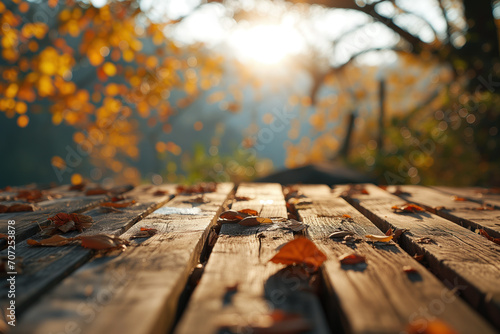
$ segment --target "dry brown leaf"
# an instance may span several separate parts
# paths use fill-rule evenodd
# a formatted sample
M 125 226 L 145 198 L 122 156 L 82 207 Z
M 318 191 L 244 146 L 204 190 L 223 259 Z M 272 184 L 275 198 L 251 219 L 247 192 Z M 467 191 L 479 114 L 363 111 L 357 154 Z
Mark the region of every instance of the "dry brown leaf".
M 34 211 L 34 206 L 30 204 L 20 203 L 15 203 L 17 204 L 7 205 L 0 205 L 0 213 L 4 213 L 21 212 L 30 212 Z
M 363 256 L 356 253 L 346 253 L 339 257 L 339 260 L 341 264 L 346 265 L 350 265 L 362 263 L 366 263 L 366 258 Z
M 164 196 L 168 194 L 168 192 L 164 190 L 157 190 L 152 194 L 155 196 Z
M 272 222 L 272 220 L 268 218 L 253 216 L 248 216 L 237 223 L 243 226 L 256 226 L 262 224 L 271 224 Z
M 148 238 L 156 234 L 157 233 L 157 229 L 155 228 L 149 228 L 141 227 L 139 231 L 134 234 L 134 235 L 130 237 L 130 239 L 143 238 Z
M 248 201 L 254 199 L 253 197 L 247 196 L 235 196 L 234 200 L 235 199 L 237 201 Z
M 66 238 L 62 236 L 58 235 L 57 235 L 52 236 L 52 237 L 38 241 L 31 239 L 27 239 L 27 244 L 31 246 L 50 246 L 54 247 L 63 246 L 68 244 L 75 240 L 75 238 Z
M 241 209 L 243 210 L 238 210 L 239 213 L 243 213 L 248 215 L 249 216 L 258 216 L 259 213 L 255 210 L 251 209 Z
M 337 231 L 332 233 L 327 237 L 332 238 L 344 238 L 346 236 L 350 236 L 354 235 L 354 233 L 350 231 Z
M 237 222 L 249 216 L 249 215 L 244 213 L 233 210 L 228 210 L 223 212 L 222 212 L 219 217 L 219 218 L 224 220 L 228 222 Z
M 16 196 L 15 198 L 18 199 L 22 199 L 28 202 L 37 202 L 43 200 L 44 195 L 43 195 L 42 191 L 36 189 L 34 190 L 20 190 Z
M 293 240 L 283 245 L 279 251 L 270 261 L 274 263 L 279 263 L 288 265 L 295 264 L 305 264 L 315 268 L 319 268 L 323 262 L 327 259 L 326 255 L 321 252 L 312 241 L 302 237 Z
M 424 209 L 417 205 L 409 203 L 407 203 L 401 206 L 395 205 L 390 208 L 395 212 L 400 213 L 400 212 L 411 213 L 425 211 Z
M 81 232 L 91 226 L 93 221 L 92 217 L 86 215 L 74 213 L 59 213 L 54 216 L 48 218 L 55 226 L 49 226 L 46 233 L 56 233 L 59 231 L 65 233 L 72 230 L 77 230 Z M 74 224 L 70 223 L 74 221 Z
M 468 201 L 468 199 L 463 197 L 456 196 L 452 196 L 452 199 L 455 201 Z
M 81 245 L 86 248 L 97 250 L 125 249 L 128 244 L 127 241 L 116 236 L 101 234 L 97 235 L 81 236 L 75 238 L 81 240 Z
M 91 196 L 98 195 L 108 194 L 109 191 L 105 189 L 98 187 L 99 188 L 90 189 L 85 192 L 86 197 L 87 196 Z
M 0 239 L 8 239 L 9 236 L 7 234 L 1 233 L 0 234 Z

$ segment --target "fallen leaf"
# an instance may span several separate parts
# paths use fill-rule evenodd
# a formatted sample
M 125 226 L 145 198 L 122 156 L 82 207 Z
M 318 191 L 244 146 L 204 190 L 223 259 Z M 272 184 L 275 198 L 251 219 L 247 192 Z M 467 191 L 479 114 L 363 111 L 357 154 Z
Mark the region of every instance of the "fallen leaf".
M 346 236 L 350 236 L 354 235 L 354 233 L 350 231 L 337 231 L 332 233 L 327 237 L 332 238 L 344 238 Z
M 134 200 L 132 200 L 132 201 L 120 203 L 112 202 L 105 202 L 100 204 L 101 207 L 106 207 L 119 208 L 123 208 L 131 206 L 137 202 Z
M 245 196 L 235 196 L 235 200 L 238 201 L 248 201 L 253 199 L 253 197 Z
M 406 333 L 411 334 L 458 334 L 458 332 L 456 331 L 443 321 L 439 319 L 427 320 L 426 318 L 425 322 L 425 326 L 422 326 L 422 321 L 416 321 L 409 325 L 406 330 Z
M 339 257 L 339 260 L 341 264 L 345 265 L 349 265 L 362 263 L 366 263 L 366 258 L 363 256 L 356 253 L 346 253 Z
M 17 204 L 7 205 L 0 205 L 0 213 L 4 213 L 21 212 L 30 212 L 34 211 L 34 209 L 33 205 L 29 204 L 19 203 L 15 203 Z
M 393 235 L 393 231 L 392 228 L 390 228 L 386 231 L 385 235 L 388 236 L 392 236 Z
M 397 242 L 397 241 L 403 233 L 407 232 L 408 231 L 410 230 L 406 229 L 402 229 L 396 228 L 393 233 L 393 241 Z
M 52 237 L 38 241 L 31 239 L 27 239 L 27 244 L 31 246 L 52 246 L 54 247 L 63 246 L 68 244 L 75 240 L 74 238 L 66 238 L 62 236 L 58 235 L 57 235 L 52 236 Z
M 84 183 L 81 183 L 77 184 L 69 186 L 68 190 L 79 191 L 83 191 L 84 187 L 85 189 L 86 184 Z
M 123 249 L 125 249 L 128 244 L 126 240 L 120 238 L 120 237 L 102 234 L 98 235 L 80 236 L 75 238 L 81 240 L 81 245 L 86 248 L 97 250 Z
M 427 237 L 424 237 L 417 239 L 416 242 L 419 243 L 429 244 L 434 242 L 431 238 Z
M 345 218 L 349 218 L 348 219 L 353 217 L 349 216 L 351 215 L 345 214 L 341 217 Z
M 237 222 L 249 216 L 249 215 L 244 213 L 233 210 L 228 210 L 223 212 L 222 212 L 219 217 L 221 219 L 225 220 L 229 222 Z
M 307 228 L 307 225 L 294 219 L 290 219 L 284 224 L 285 226 L 285 227 L 290 229 L 295 232 L 299 232 Z
M 0 234 L 0 239 L 8 239 L 9 236 L 7 234 L 1 233 Z
M 134 235 L 130 237 L 130 239 L 143 238 L 147 238 L 152 236 L 156 234 L 157 233 L 157 229 L 153 228 L 149 228 L 141 227 L 139 231 L 134 234 Z
M 105 189 L 99 187 L 99 188 L 90 189 L 85 192 L 85 195 L 88 196 L 98 195 L 107 194 L 109 191 Z
M 305 264 L 317 269 L 327 259 L 325 254 L 320 251 L 313 242 L 305 238 L 301 237 L 293 240 L 287 243 L 280 249 L 278 253 L 269 260 L 274 263 L 278 263 L 287 265 L 298 264 Z
M 365 235 L 365 237 L 371 240 L 379 242 L 388 242 L 392 240 L 393 238 L 393 236 L 392 235 L 386 236 L 388 235 Z
M 409 203 L 407 203 L 401 206 L 395 205 L 390 208 L 395 212 L 407 212 L 412 213 L 421 211 L 425 211 L 424 209 L 417 205 Z
M 468 199 L 463 197 L 456 196 L 452 196 L 452 199 L 455 201 L 468 201 Z
M 43 199 L 43 194 L 40 190 L 34 189 L 36 190 L 20 190 L 16 196 L 16 199 L 21 199 L 25 200 L 29 202 L 35 202 L 39 201 Z
M 92 217 L 86 215 L 74 213 L 59 213 L 54 216 L 47 218 L 54 224 L 55 229 L 50 232 L 57 232 L 56 229 L 60 230 L 64 233 L 71 230 L 77 230 L 81 232 L 85 229 L 89 228 L 92 224 L 93 220 Z M 67 223 L 72 222 L 70 221 L 74 222 L 73 229 L 67 229 L 68 227 Z M 49 225 L 49 230 L 51 227 Z
M 470 209 L 473 210 L 478 210 L 483 211 L 488 210 L 492 211 L 495 210 L 495 207 L 485 204 L 484 205 L 480 207 L 475 207 Z
M 243 210 L 238 210 L 239 213 L 243 213 L 248 215 L 249 216 L 258 216 L 258 211 L 251 209 L 241 209 Z
M 253 216 L 248 216 L 237 223 L 243 226 L 256 226 L 262 224 L 271 224 L 272 222 L 272 220 L 268 218 Z
M 200 193 L 215 192 L 217 187 L 216 183 L 200 183 L 200 184 L 189 186 L 180 185 L 176 187 L 176 190 L 178 194 L 189 194 Z
M 168 194 L 168 192 L 163 190 L 157 190 L 152 194 L 155 196 L 164 196 Z
M 410 266 L 404 266 L 403 268 L 403 272 L 407 273 L 408 274 L 414 274 L 419 272 L 414 268 Z
M 418 262 L 420 262 L 424 259 L 424 255 L 423 254 L 419 255 L 420 254 L 416 254 L 412 257 Z

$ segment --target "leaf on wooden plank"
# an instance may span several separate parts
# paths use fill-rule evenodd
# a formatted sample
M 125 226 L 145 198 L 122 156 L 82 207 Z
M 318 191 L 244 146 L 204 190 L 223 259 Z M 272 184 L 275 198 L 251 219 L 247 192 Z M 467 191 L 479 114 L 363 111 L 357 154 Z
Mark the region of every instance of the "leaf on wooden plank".
M 239 225 L 246 226 L 256 226 L 262 224 L 271 224 L 273 223 L 271 219 L 262 217 L 252 216 L 248 216 L 250 217 L 247 217 L 238 222 Z
M 366 263 L 366 259 L 365 256 L 360 255 L 356 253 L 348 253 L 341 255 L 339 258 L 340 263 L 344 265 L 350 265 L 362 263 Z
M 407 203 L 401 206 L 395 205 L 390 208 L 395 212 L 399 213 L 403 212 L 408 213 L 412 213 L 416 212 L 425 211 L 424 209 L 417 205 L 409 203 Z
M 131 201 L 119 203 L 115 202 L 104 202 L 99 205 L 102 207 L 106 207 L 119 208 L 123 208 L 131 206 L 135 204 L 137 202 L 134 200 Z
M 474 210 L 484 211 L 488 210 L 491 211 L 496 210 L 495 207 L 494 207 L 490 205 L 484 204 L 483 206 L 471 208 L 469 209 Z
M 1 233 L 0 234 L 0 239 L 8 239 L 9 236 L 7 234 Z
M 483 229 L 476 229 L 475 232 L 479 234 L 489 240 L 494 242 L 495 243 L 500 245 L 500 238 L 496 238 L 492 237 Z
M 452 328 L 449 324 L 439 319 L 427 320 L 429 319 L 421 319 L 424 321 L 415 321 L 410 324 L 406 329 L 406 333 L 411 334 L 458 334 L 458 332 Z
M 73 230 L 77 230 L 81 232 L 85 229 L 89 228 L 92 224 L 93 220 L 92 217 L 86 215 L 74 213 L 59 213 L 54 216 L 47 218 L 55 225 L 53 230 L 50 231 L 53 233 L 59 230 L 64 233 Z M 48 227 L 50 230 L 51 226 Z
M 258 212 L 256 210 L 250 209 L 241 209 L 243 210 L 238 210 L 239 213 L 243 213 L 248 215 L 251 216 L 258 216 Z
M 157 233 L 157 229 L 155 228 L 149 228 L 141 227 L 139 231 L 134 234 L 134 235 L 130 237 L 130 239 L 143 238 L 148 238 L 156 234 Z
M 97 250 L 125 249 L 128 244 L 127 241 L 116 236 L 101 234 L 97 235 L 81 236 L 75 238 L 81 240 L 81 245 L 86 248 Z
M 299 232 L 307 228 L 307 225 L 294 219 L 290 219 L 285 222 L 285 227 L 290 229 L 295 232 Z
M 0 205 L 0 213 L 4 213 L 21 212 L 30 212 L 34 211 L 34 206 L 30 204 L 18 203 L 10 205 Z
M 428 237 L 423 237 L 416 240 L 417 243 L 429 244 L 434 243 L 433 239 L 432 239 Z
M 237 201 L 248 201 L 254 199 L 253 197 L 247 196 L 235 196 L 234 200 L 235 199 Z
M 422 262 L 424 258 L 424 255 L 422 254 L 416 254 L 412 257 L 418 262 Z
M 278 263 L 287 265 L 298 264 L 305 264 L 318 269 L 327 258 L 325 254 L 320 251 L 313 242 L 305 238 L 301 237 L 293 240 L 287 243 L 280 249 L 278 253 L 269 260 L 274 263 Z
M 207 203 L 210 201 L 206 199 L 205 198 L 203 195 L 199 195 L 195 197 L 194 198 L 183 201 L 183 203 L 198 203 L 200 204 Z
M 216 183 L 211 182 L 213 183 L 202 183 L 195 185 L 191 186 L 179 185 L 176 188 L 177 193 L 180 194 L 189 194 L 200 193 L 215 192 L 217 187 Z
M 385 235 L 388 236 L 392 236 L 393 234 L 393 230 L 394 229 L 390 228 L 386 231 Z
M 457 196 L 452 196 L 452 199 L 455 201 L 468 201 L 468 199 L 463 197 Z
M 20 190 L 16 196 L 16 199 L 22 199 L 29 202 L 37 202 L 43 200 L 44 195 L 43 195 L 42 191 L 36 189 L 34 190 Z
M 408 274 L 415 274 L 419 272 L 413 267 L 409 266 L 404 266 L 403 268 L 403 272 L 407 273 Z
M 98 187 L 99 188 L 88 189 L 85 193 L 86 196 L 90 196 L 99 195 L 108 194 L 109 191 L 105 189 Z
M 86 186 L 86 184 L 84 183 L 81 183 L 77 184 L 69 186 L 68 190 L 77 191 L 83 191 L 83 190 Z
M 66 238 L 62 236 L 58 235 L 57 235 L 52 236 L 52 237 L 38 241 L 31 239 L 27 239 L 27 244 L 31 246 L 50 246 L 54 247 L 63 246 L 68 244 L 75 240 L 75 238 Z
M 249 216 L 248 214 L 243 213 L 233 210 L 229 210 L 222 212 L 219 217 L 219 219 L 222 219 L 228 222 L 238 222 L 243 219 Z
M 164 196 L 168 194 L 168 192 L 164 190 L 156 190 L 153 194 L 153 196 Z
M 374 241 L 381 242 L 388 242 L 392 240 L 393 238 L 393 236 L 391 235 L 365 235 L 366 238 Z
M 338 239 L 342 238 L 342 239 L 347 236 L 351 236 L 355 234 L 354 233 L 350 231 L 337 231 L 332 233 L 328 236 L 329 238 Z
M 344 218 L 351 219 L 353 218 L 349 215 L 347 214 L 345 214 L 341 216 Z

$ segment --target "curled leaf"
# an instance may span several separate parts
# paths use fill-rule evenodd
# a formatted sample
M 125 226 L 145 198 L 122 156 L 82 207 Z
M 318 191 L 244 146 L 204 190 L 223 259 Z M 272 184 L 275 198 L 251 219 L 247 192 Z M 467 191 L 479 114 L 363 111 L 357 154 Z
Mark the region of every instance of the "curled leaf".
M 229 222 L 237 222 L 249 216 L 247 215 L 249 214 L 239 212 L 234 210 L 228 210 L 223 212 L 222 212 L 219 217 L 219 218 Z
M 243 226 L 256 226 L 262 224 L 271 224 L 272 222 L 272 220 L 268 218 L 252 216 L 250 216 L 241 220 L 238 224 L 242 225 Z
M 419 272 L 414 268 L 410 266 L 404 266 L 403 268 L 403 272 L 407 273 L 408 274 L 415 274 Z
M 452 196 L 452 199 L 455 201 L 468 201 L 468 199 L 463 197 L 456 196 Z
M 393 238 L 393 236 L 391 235 L 365 235 L 365 237 L 371 240 L 379 242 L 388 242 L 392 240 Z
M 332 238 L 344 238 L 346 236 L 350 236 L 354 235 L 354 233 L 350 231 L 337 231 L 332 233 L 327 237 Z
M 92 224 L 93 220 L 92 217 L 86 215 L 74 213 L 59 213 L 54 216 L 47 218 L 55 225 L 51 232 L 54 233 L 58 230 L 64 233 L 73 230 L 77 230 L 81 232 L 85 229 L 89 228 Z
M 350 265 L 362 263 L 366 263 L 366 258 L 363 256 L 356 253 L 346 253 L 339 257 L 339 260 L 341 264 L 346 265 Z
M 313 242 L 305 238 L 301 237 L 289 242 L 282 246 L 278 253 L 270 259 L 271 262 L 289 265 L 294 264 L 305 264 L 317 269 L 327 259 L 325 254 L 320 251 Z

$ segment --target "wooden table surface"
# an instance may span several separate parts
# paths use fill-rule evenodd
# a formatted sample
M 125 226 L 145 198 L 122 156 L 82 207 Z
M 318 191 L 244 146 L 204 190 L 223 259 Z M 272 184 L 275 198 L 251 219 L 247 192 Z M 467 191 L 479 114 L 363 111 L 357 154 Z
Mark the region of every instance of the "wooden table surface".
M 0 213 L 0 233 L 8 234 L 15 227 L 15 249 L 6 246 L 9 239 L 0 239 L 4 284 L 0 285 L 0 302 L 5 315 L 11 314 L 8 307 L 15 303 L 16 327 L 0 321 L 0 333 L 134 333 L 338 333 L 421 333 L 443 325 L 459 333 L 498 333 L 500 329 L 500 244 L 500 194 L 495 189 L 408 186 L 378 187 L 370 184 L 354 186 L 298 185 L 285 188 L 278 184 L 249 183 L 237 185 L 222 183 L 204 193 L 187 193 L 174 185 L 117 187 L 104 191 L 86 192 L 95 184 L 79 189 L 67 185 L 43 190 L 32 203 L 34 212 Z M 62 212 L 83 214 L 92 217 L 94 223 L 82 232 L 70 231 L 64 237 L 88 236 L 104 234 L 117 236 L 130 242 L 125 250 L 104 251 L 86 248 L 76 242 L 57 247 L 28 246 L 27 239 L 43 240 L 51 223 L 48 218 Z M 326 256 L 326 261 L 315 271 L 300 265 L 288 266 L 268 261 L 278 252 L 279 246 L 298 237 L 308 237 Z M 220 223 L 219 214 L 227 210 L 255 209 L 260 217 L 270 218 L 274 223 L 248 226 L 232 223 Z M 0 191 L 0 206 L 28 202 L 19 196 L 21 190 L 34 188 L 18 187 Z M 388 228 L 406 230 L 396 241 L 372 242 L 365 235 L 384 235 Z M 338 257 L 351 251 L 366 257 L 366 264 L 342 265 Z M 359 240 L 352 242 L 328 237 L 338 230 L 351 231 Z M 419 212 L 398 212 L 391 208 L 413 202 L 426 210 Z M 293 217 L 307 226 L 299 232 L 286 227 L 286 222 Z M 157 230 L 151 237 L 136 237 L 141 228 Z M 126 207 L 110 208 L 102 205 L 112 200 L 116 203 L 135 203 Z M 7 259 L 14 254 L 16 267 L 9 269 Z M 13 286 L 6 280 L 15 276 L 15 299 L 11 295 Z M 481 229 L 491 238 L 478 234 Z

